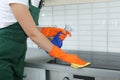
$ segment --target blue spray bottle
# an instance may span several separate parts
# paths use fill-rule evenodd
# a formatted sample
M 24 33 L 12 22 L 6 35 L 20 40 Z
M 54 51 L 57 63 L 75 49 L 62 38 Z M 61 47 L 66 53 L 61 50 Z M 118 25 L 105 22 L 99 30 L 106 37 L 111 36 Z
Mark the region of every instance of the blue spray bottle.
M 60 48 L 62 47 L 63 41 L 59 38 L 60 34 L 63 34 L 61 32 L 57 33 L 57 34 L 51 41 L 52 43 Z M 67 25 L 66 24 L 64 29 L 67 31 L 71 32 L 72 30 L 71 26 Z

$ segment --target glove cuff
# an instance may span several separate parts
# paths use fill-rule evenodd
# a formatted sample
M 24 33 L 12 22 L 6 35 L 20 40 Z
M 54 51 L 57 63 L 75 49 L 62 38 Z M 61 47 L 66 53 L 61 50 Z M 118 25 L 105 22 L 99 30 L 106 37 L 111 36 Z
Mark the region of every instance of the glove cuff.
M 58 58 L 59 56 L 59 52 L 61 51 L 58 47 L 54 45 L 49 53 L 50 56 Z

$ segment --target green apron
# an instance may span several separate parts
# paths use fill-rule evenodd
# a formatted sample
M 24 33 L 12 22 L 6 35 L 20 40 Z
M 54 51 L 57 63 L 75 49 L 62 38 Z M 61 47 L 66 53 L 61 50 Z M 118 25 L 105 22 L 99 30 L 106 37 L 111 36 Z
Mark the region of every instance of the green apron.
M 25 56 L 25 55 L 27 48 L 26 39 L 27 41 L 27 36 L 22 29 L 18 22 L 14 24 L 1 29 L 0 30 L 0 80 L 23 80 L 24 62 Z M 30 1 L 30 0 L 29 1 L 29 5 L 30 7 L 29 9 L 34 20 L 36 24 L 37 26 L 38 24 L 38 19 L 40 8 L 39 8 L 32 6 L 31 2 Z

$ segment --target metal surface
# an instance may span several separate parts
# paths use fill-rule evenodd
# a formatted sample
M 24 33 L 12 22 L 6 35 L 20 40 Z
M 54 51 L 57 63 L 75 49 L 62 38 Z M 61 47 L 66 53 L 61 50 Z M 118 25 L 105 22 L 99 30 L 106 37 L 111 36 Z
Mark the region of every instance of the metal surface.
M 76 69 L 72 68 L 69 66 L 62 65 L 52 64 L 42 64 L 38 63 L 40 64 L 30 63 L 29 62 L 25 64 L 27 65 L 25 66 L 30 67 L 38 68 L 54 71 L 63 72 L 64 73 L 65 72 L 73 74 L 77 74 L 85 76 L 98 77 L 107 77 L 116 78 L 120 78 L 120 71 L 110 70 L 104 69 L 92 68 L 88 68 Z
M 44 49 L 36 48 L 28 48 L 26 54 L 26 56 L 25 61 L 31 63 L 39 64 L 40 63 L 45 63 L 49 61 L 55 59 L 51 57 L 47 54 L 48 53 L 43 50 Z
M 114 70 L 119 70 L 120 72 L 120 53 L 108 52 L 101 52 L 93 51 L 95 52 L 91 51 L 80 51 L 76 50 L 78 51 L 74 50 L 63 50 L 66 52 L 71 53 L 75 53 L 76 54 L 81 58 L 89 62 L 91 62 L 91 64 L 90 68 L 97 68 L 101 69 Z M 59 60 L 57 60 L 57 63 L 60 64 L 67 64 Z
M 26 60 L 26 66 L 29 67 L 39 68 L 53 71 L 63 72 L 63 73 L 65 72 L 73 74 L 78 74 L 83 76 L 98 77 L 96 76 L 101 77 L 107 77 L 116 78 L 120 78 L 120 63 L 117 64 L 117 63 L 119 60 L 119 56 L 120 56 L 119 54 L 111 53 L 106 53 L 96 52 L 96 54 L 94 53 L 82 51 L 79 52 L 79 51 L 68 50 L 67 52 L 76 53 L 80 54 L 78 55 L 85 59 L 90 61 L 91 63 L 92 61 L 92 65 L 89 67 L 84 68 L 80 69 L 76 69 L 72 68 L 68 65 L 59 61 L 57 61 L 57 64 L 55 63 L 56 64 L 52 63 L 48 63 L 44 62 L 44 59 L 43 62 L 40 62 L 39 58 L 34 57 L 34 60 L 29 58 L 29 59 Z M 37 50 L 33 49 L 32 50 L 34 53 L 30 52 L 32 51 L 27 51 L 33 54 L 34 55 L 34 54 L 36 51 Z M 27 54 L 29 54 L 28 52 Z M 88 53 L 90 54 L 87 54 Z

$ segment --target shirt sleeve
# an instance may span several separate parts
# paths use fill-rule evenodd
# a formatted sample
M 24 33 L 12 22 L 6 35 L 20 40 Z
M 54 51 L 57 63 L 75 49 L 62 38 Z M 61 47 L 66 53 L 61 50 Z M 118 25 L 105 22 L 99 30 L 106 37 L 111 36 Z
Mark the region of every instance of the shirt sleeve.
M 8 4 L 9 2 L 9 4 L 12 3 L 18 3 L 23 4 L 27 6 L 28 6 L 28 0 L 9 0 Z

